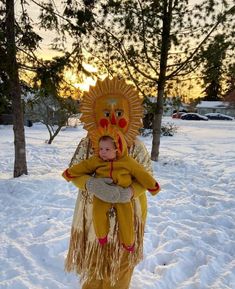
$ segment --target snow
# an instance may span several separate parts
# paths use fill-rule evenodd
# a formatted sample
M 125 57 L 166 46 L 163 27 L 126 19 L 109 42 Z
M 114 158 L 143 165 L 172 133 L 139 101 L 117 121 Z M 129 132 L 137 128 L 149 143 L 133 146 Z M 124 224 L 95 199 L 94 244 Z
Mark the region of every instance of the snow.
M 178 132 L 172 137 L 162 137 L 159 163 L 153 163 L 154 173 L 161 185 L 162 190 L 155 198 L 148 194 L 149 208 L 144 243 L 144 260 L 135 268 L 130 289 L 235 289 L 235 204 L 234 196 L 235 188 L 235 148 L 235 122 L 213 121 L 204 122 L 175 120 L 170 120 L 178 126 Z M 77 192 L 76 188 L 62 179 L 61 173 L 67 166 L 79 141 L 86 133 L 80 126 L 63 130 L 51 145 L 45 143 L 48 133 L 45 127 L 35 123 L 33 127 L 25 127 L 27 147 L 27 158 L 29 174 L 18 178 L 12 178 L 14 155 L 12 126 L 0 126 L 1 141 L 0 146 L 0 211 L 1 227 L 0 250 L 0 289 L 80 289 L 78 278 L 73 274 L 65 273 L 63 269 L 64 258 L 68 247 L 70 228 Z M 151 137 L 142 138 L 150 152 L 151 146 Z

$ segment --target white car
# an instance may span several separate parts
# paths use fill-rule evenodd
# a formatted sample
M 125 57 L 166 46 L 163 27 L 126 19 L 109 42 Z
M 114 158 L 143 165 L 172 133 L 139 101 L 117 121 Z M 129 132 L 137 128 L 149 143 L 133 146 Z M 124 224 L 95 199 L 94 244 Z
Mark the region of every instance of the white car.
M 234 120 L 234 118 L 230 116 L 224 114 L 218 113 L 208 113 L 204 115 L 206 116 L 211 120 Z

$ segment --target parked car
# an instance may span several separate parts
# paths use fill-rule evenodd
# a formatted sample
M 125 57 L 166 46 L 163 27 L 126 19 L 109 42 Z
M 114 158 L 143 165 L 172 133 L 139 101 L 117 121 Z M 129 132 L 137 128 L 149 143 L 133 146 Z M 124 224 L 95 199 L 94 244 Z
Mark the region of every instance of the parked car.
M 186 120 L 199 120 L 208 121 L 208 117 L 201 115 L 197 113 L 186 113 L 182 115 L 181 118 L 181 119 Z
M 234 120 L 234 118 L 230 116 L 224 114 L 218 113 L 208 113 L 204 115 L 207 117 L 209 118 L 207 119 L 216 120 Z
M 183 111 L 178 111 L 180 112 L 176 112 L 172 114 L 172 118 L 175 118 L 180 119 L 183 114 L 185 114 L 185 112 Z

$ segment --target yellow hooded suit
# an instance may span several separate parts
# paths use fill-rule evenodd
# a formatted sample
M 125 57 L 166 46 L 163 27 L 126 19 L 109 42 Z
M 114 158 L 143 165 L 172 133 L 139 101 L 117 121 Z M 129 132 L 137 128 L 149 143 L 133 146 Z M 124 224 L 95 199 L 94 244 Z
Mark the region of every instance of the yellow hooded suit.
M 91 175 L 95 174 L 95 177 L 112 178 L 114 184 L 116 184 L 125 188 L 130 186 L 135 178 L 144 188 L 149 190 L 152 195 L 156 194 L 160 191 L 160 187 L 156 180 L 135 160 L 128 155 L 126 142 L 121 132 L 109 127 L 105 129 L 101 128 L 91 133 L 91 138 L 96 155 L 73 166 L 67 169 L 63 173 L 63 177 L 68 181 L 70 181 L 77 177 L 81 177 L 85 175 Z M 109 230 L 109 224 L 107 216 L 107 213 L 112 206 L 116 209 L 119 228 L 119 237 L 120 241 L 128 251 L 133 251 L 134 247 L 135 234 L 134 231 L 134 211 L 132 202 L 111 204 L 103 201 L 94 196 L 93 199 L 93 223 L 96 235 L 102 245 L 107 242 L 107 237 Z M 107 161 L 102 160 L 98 155 L 98 144 L 101 136 L 109 136 L 114 140 L 117 151 L 117 157 L 115 160 Z

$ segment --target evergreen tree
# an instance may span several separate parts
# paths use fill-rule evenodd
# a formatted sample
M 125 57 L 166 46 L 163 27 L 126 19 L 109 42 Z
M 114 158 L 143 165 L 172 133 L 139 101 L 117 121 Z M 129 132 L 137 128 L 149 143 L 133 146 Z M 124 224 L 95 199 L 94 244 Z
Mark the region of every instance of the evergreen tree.
M 39 44 L 42 39 L 35 31 L 36 25 L 29 16 L 30 6 L 28 1 L 24 0 L 20 0 L 20 11 L 18 11 L 19 17 L 15 18 L 15 4 L 13 0 L 2 0 L 0 7 L 0 57 L 7 60 L 6 62 L 0 61 L 0 95 L 2 96 L 0 105 L 2 110 L 9 111 L 9 103 L 12 107 L 15 153 L 14 178 L 27 173 L 27 169 L 23 113 L 23 107 L 21 101 L 22 91 L 21 86 L 22 83 L 21 74 L 25 73 L 29 77 L 28 71 L 35 73 L 40 68 L 47 67 L 43 60 L 38 58 L 36 54 Z M 45 2 L 31 0 L 31 4 L 33 3 L 41 8 L 40 21 L 38 27 L 42 29 L 52 29 L 58 36 L 54 39 L 53 48 L 63 53 L 61 60 L 53 63 L 61 68 L 61 63 L 69 69 L 74 66 L 77 72 L 82 72 L 90 75 L 83 67 L 82 62 L 83 59 L 79 39 L 84 32 L 88 16 L 86 13 L 82 14 L 70 15 L 67 9 L 64 17 L 57 12 L 55 6 L 51 1 Z M 64 36 L 66 33 L 70 36 L 76 38 L 76 44 L 73 49 L 70 53 L 63 44 L 65 40 Z M 72 28 L 76 26 L 71 22 L 71 18 L 77 20 L 76 29 Z M 49 68 L 53 69 L 56 67 L 52 66 Z M 70 4 L 68 0 L 67 8 Z M 83 8 L 86 4 L 82 3 Z
M 24 115 L 21 97 L 22 92 L 21 89 L 21 83 L 19 75 L 20 64 L 18 56 L 21 49 L 33 51 L 37 48 L 40 38 L 37 34 L 33 32 L 33 29 L 29 22 L 29 18 L 25 10 L 23 9 L 21 16 L 18 22 L 16 21 L 15 12 L 15 4 L 13 0 L 2 0 L 0 8 L 0 43 L 1 41 L 0 55 L 1 59 L 5 59 L 7 61 L 1 61 L 0 70 L 0 92 L 2 96 L 1 101 L 1 109 L 5 112 L 11 112 L 13 117 L 14 145 L 15 150 L 14 173 L 13 172 L 14 177 L 18 177 L 27 173 L 26 150 L 24 128 Z M 22 8 L 25 4 L 25 0 L 21 0 Z
M 5 113 L 10 113 L 11 111 L 11 103 L 8 97 L 6 96 L 9 94 L 8 89 L 7 82 L 6 63 L 5 61 L 0 61 L 0 114 Z M 6 49 L 6 44 L 4 32 L 5 30 L 5 24 L 2 19 L 5 14 L 2 4 L 0 7 L 0 59 L 5 59 L 7 58 Z
M 229 47 L 229 42 L 226 42 L 226 35 L 219 34 L 215 36 L 213 43 L 212 41 L 205 50 L 202 51 L 202 58 L 204 61 L 204 67 L 202 72 L 203 76 L 203 83 L 204 91 L 205 95 L 204 100 L 211 101 L 215 101 L 222 100 L 222 88 L 223 72 L 224 74 L 223 67 L 223 62 L 226 56 L 226 52 Z
M 21 100 L 21 95 L 19 78 L 18 67 L 18 63 L 16 57 L 16 50 L 15 27 L 14 4 L 14 0 L 6 0 L 6 23 L 5 27 L 6 45 L 6 51 L 7 57 L 6 66 L 6 70 L 9 93 L 9 97 L 12 103 L 13 122 L 14 138 L 15 152 L 14 173 L 14 177 L 20 176 L 23 174 L 27 174 L 26 151 L 23 116 L 23 110 Z

